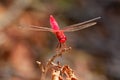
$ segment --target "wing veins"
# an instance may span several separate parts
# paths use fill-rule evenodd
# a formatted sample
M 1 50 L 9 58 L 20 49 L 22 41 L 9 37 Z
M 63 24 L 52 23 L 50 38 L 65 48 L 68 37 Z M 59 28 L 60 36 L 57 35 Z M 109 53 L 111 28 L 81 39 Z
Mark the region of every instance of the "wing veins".
M 71 32 L 81 30 L 92 26 L 98 23 L 95 22 L 93 22 L 86 24 L 82 25 L 72 28 L 64 30 L 61 31 L 67 32 Z
M 31 30 L 40 31 L 47 31 L 51 32 L 54 31 L 50 28 L 37 26 L 31 25 L 20 25 L 20 28 Z M 27 26 L 27 27 L 26 28 L 26 26 Z
M 98 22 L 92 22 L 94 21 L 101 18 L 102 17 L 96 17 L 98 18 L 94 18 L 90 20 L 79 23 L 68 26 L 64 28 L 62 28 L 62 31 L 67 32 L 80 30 L 84 29 L 88 27 L 90 27 L 96 24 Z

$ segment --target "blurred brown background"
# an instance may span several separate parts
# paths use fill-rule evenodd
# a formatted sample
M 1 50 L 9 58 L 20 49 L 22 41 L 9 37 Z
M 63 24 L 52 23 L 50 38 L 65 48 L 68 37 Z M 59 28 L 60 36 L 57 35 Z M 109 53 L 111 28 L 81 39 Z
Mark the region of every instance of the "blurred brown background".
M 24 30 L 18 28 L 19 24 L 23 23 L 29 25 L 33 25 L 50 27 L 49 20 L 49 15 L 52 15 L 51 14 L 55 17 L 61 28 L 66 26 L 88 20 L 99 16 L 103 18 L 97 21 L 99 23 L 98 24 L 94 26 L 80 31 L 68 33 L 66 33 L 67 37 L 68 37 L 67 44 L 68 45 L 72 47 L 70 54 L 68 54 L 62 57 L 63 58 L 58 60 L 64 64 L 62 65 L 66 64 L 70 65 L 79 79 L 80 80 L 120 80 L 120 1 L 118 0 L 0 0 L 0 80 L 39 80 L 40 78 L 40 72 L 41 74 L 39 67 L 36 63 L 37 60 L 42 62 L 46 62 L 53 54 L 54 56 L 54 51 L 57 44 L 57 40 L 55 36 L 51 33 L 47 32 L 40 32 L 36 31 Z

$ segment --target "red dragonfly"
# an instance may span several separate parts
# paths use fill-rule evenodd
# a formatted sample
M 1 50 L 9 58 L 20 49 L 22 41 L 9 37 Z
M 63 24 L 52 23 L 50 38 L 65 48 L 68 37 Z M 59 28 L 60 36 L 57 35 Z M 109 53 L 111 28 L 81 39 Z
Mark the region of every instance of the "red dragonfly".
M 97 17 L 90 20 L 79 23 L 65 27 L 61 29 L 60 28 L 58 24 L 52 15 L 50 15 L 50 22 L 51 28 L 46 27 L 42 27 L 31 25 L 25 25 L 29 27 L 23 27 L 31 30 L 40 31 L 47 31 L 51 32 L 55 34 L 59 42 L 58 47 L 57 45 L 57 49 L 70 49 L 70 46 L 69 48 L 67 47 L 65 42 L 66 42 L 67 39 L 64 33 L 65 32 L 71 32 L 81 30 L 94 25 L 98 22 L 96 22 L 94 21 L 101 18 L 99 17 Z

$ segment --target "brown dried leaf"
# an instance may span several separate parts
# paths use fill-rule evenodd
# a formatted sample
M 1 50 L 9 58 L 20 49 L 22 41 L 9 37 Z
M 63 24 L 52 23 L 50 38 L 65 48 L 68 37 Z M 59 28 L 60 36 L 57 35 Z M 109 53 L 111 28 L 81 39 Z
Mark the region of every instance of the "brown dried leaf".
M 63 66 L 62 70 L 63 74 L 64 72 L 67 77 L 66 79 L 69 80 L 77 80 L 77 79 L 72 69 L 68 66 Z
M 61 76 L 60 75 L 60 71 L 53 70 L 52 75 L 52 80 L 63 80 Z

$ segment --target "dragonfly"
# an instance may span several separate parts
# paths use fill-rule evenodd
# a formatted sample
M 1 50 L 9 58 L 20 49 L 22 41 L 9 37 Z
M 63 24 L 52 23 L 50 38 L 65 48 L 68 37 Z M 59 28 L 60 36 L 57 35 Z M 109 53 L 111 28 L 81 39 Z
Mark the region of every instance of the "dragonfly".
M 51 14 L 50 17 L 50 22 L 51 28 L 38 26 L 30 25 L 26 25 L 27 26 L 29 27 L 23 27 L 29 29 L 29 30 L 40 31 L 44 31 L 51 32 L 55 34 L 57 38 L 59 43 L 58 42 L 57 49 L 58 50 L 64 50 L 68 49 L 66 50 L 71 49 L 71 47 L 67 47 L 66 43 L 67 39 L 66 35 L 63 33 L 68 32 L 72 32 L 84 29 L 92 26 L 96 24 L 97 22 L 95 21 L 99 19 L 102 17 L 98 17 L 91 19 L 90 20 L 75 24 L 68 26 L 65 27 L 60 29 L 60 28 L 57 22 L 53 16 Z M 25 26 L 25 25 L 21 25 L 21 26 Z

